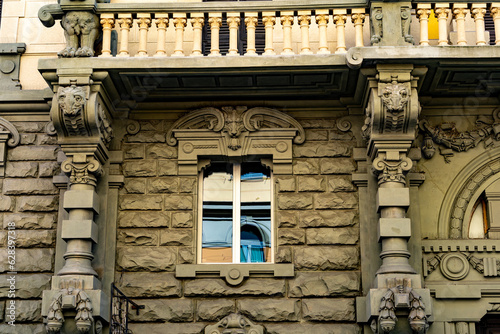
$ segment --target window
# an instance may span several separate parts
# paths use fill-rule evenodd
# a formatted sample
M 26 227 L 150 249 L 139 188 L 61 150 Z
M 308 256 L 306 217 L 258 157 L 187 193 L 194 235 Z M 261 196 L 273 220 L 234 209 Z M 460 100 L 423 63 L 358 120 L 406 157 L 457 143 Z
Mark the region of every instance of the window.
M 470 220 L 469 227 L 469 238 L 474 239 L 486 238 L 485 237 L 488 230 L 487 209 L 487 203 L 483 194 L 476 202 L 473 208 Z
M 271 173 L 270 169 L 262 165 L 260 161 L 249 161 L 245 162 L 213 162 L 200 173 L 200 192 L 202 196 L 200 213 L 201 229 L 199 263 L 259 263 L 272 262 L 272 242 L 273 238 L 272 215 L 272 200 Z

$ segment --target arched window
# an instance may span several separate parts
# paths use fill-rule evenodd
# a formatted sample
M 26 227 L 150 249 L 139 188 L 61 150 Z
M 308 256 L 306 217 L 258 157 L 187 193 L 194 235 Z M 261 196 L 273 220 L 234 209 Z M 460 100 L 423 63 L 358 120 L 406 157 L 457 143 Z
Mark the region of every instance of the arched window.
M 469 226 L 469 233 L 468 237 L 472 239 L 476 239 L 485 238 L 487 234 L 488 228 L 488 224 L 487 203 L 484 194 L 479 197 L 479 198 L 474 205 L 470 219 Z

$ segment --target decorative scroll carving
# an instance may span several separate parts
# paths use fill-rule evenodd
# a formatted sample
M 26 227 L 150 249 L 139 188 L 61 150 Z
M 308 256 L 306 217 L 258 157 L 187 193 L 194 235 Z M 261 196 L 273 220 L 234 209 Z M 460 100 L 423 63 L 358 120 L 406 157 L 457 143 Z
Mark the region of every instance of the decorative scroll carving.
M 61 21 L 61 24 L 64 30 L 66 41 L 66 47 L 57 54 L 61 57 L 92 57 L 94 54 L 94 44 L 98 34 L 99 21 L 98 16 L 89 12 L 79 11 L 72 11 L 64 15 Z
M 230 314 L 214 325 L 210 325 L 206 327 L 204 333 L 207 334 L 264 334 L 265 330 L 263 326 L 255 324 L 245 317 L 240 314 L 236 313 Z
M 5 174 L 6 154 L 7 150 L 6 145 L 10 147 L 14 147 L 18 145 L 20 141 L 20 136 L 18 131 L 10 122 L 5 119 L 0 117 L 0 152 L 4 152 L 0 156 L 0 177 L 3 177 Z
M 414 39 L 410 32 L 411 18 L 411 8 L 409 7 L 401 7 L 401 27 L 402 37 L 404 38 L 405 42 L 409 43 L 414 44 Z
M 97 178 L 102 175 L 102 169 L 101 165 L 98 160 L 91 156 L 87 156 L 81 157 L 79 155 L 78 159 L 70 158 L 64 161 L 61 165 L 61 170 L 64 172 L 70 174 L 69 179 L 71 184 L 90 184 L 95 185 Z
M 398 155 L 399 160 L 389 160 L 386 154 L 379 154 L 375 159 L 372 164 L 372 168 L 373 172 L 377 175 L 379 180 L 379 184 L 387 182 L 396 182 L 406 184 L 406 179 L 405 174 L 411 169 L 413 165 L 412 160 L 404 155 Z
M 377 45 L 381 40 L 383 36 L 383 17 L 382 8 L 380 7 L 374 7 L 373 10 L 372 19 L 370 19 L 371 37 L 371 44 L 373 45 Z
M 53 123 L 54 122 L 48 122 L 45 126 L 44 131 L 50 136 L 54 136 L 58 133 L 57 132 Z
M 346 118 L 348 117 L 342 117 L 336 121 L 336 126 L 340 131 L 345 132 L 349 131 L 352 127 L 352 126 L 351 122 Z
M 126 128 L 127 133 L 131 135 L 135 135 L 136 134 L 140 131 L 141 127 L 139 122 L 134 120 L 128 120 Z

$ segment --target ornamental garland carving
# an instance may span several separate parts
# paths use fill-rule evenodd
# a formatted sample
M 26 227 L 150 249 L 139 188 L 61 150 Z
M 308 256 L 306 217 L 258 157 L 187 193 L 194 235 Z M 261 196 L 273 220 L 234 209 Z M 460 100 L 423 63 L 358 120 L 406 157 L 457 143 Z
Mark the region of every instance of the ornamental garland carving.
M 227 334 L 231 333 L 240 334 L 264 334 L 264 327 L 260 325 L 256 325 L 247 318 L 238 313 L 230 314 L 214 325 L 210 325 L 206 327 L 204 333 L 207 334 Z

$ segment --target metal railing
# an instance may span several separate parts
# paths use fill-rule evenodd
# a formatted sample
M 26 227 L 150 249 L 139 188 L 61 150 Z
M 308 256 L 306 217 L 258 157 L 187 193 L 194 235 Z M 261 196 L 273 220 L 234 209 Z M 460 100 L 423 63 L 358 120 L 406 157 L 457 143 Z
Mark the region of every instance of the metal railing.
M 111 286 L 111 305 L 110 334 L 130 334 L 133 332 L 128 329 L 128 324 L 129 304 L 132 309 L 136 310 L 137 316 L 140 309 L 144 309 L 144 305 L 139 305 L 131 300 L 112 283 Z

